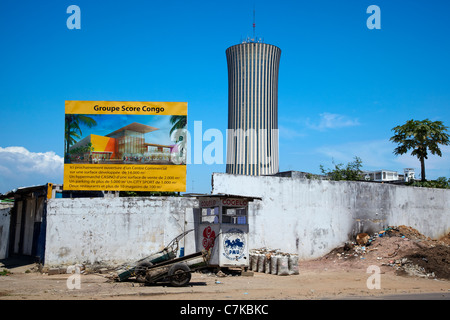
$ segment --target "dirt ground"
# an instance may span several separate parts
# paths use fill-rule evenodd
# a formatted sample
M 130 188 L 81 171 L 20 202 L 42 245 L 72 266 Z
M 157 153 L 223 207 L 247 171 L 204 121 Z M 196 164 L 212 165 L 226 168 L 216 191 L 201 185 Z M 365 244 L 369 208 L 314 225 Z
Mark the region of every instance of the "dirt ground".
M 371 241 L 362 246 L 352 242 L 333 250 L 328 254 L 316 260 L 300 262 L 299 267 L 300 274 L 283 276 L 254 272 L 252 276 L 244 276 L 233 273 L 223 274 L 206 271 L 193 273 L 189 286 L 177 288 L 164 283 L 150 285 L 146 285 L 132 281 L 120 282 L 111 281 L 108 273 L 89 273 L 78 275 L 78 286 L 73 274 L 64 274 L 50 275 L 35 271 L 35 265 L 28 265 L 7 269 L 0 267 L 0 300 L 139 300 L 143 299 L 156 300 L 248 300 L 349 299 L 361 297 L 378 299 L 391 295 L 398 295 L 424 293 L 434 293 L 448 298 L 450 293 L 450 239 L 449 235 L 437 241 L 428 239 L 412 228 L 400 226 L 369 237 Z M 374 288 L 376 272 L 367 270 L 369 266 L 377 266 L 379 270 L 379 288 Z

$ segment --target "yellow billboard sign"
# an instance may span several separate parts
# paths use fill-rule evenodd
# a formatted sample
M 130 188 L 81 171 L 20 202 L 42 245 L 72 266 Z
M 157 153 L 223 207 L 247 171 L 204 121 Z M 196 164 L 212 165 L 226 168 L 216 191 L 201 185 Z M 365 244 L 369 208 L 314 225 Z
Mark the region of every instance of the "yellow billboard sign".
M 117 114 L 140 115 L 187 115 L 187 102 L 133 102 L 111 101 L 65 101 L 65 114 Z
M 65 108 L 65 143 L 64 190 L 136 191 L 186 191 L 186 148 L 187 102 L 128 102 L 106 101 L 66 101 Z

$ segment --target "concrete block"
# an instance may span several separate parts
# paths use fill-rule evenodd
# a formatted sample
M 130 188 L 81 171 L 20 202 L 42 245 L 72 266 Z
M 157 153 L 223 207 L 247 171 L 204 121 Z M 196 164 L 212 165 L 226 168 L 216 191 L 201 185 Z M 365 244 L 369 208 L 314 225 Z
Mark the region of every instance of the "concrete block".
M 60 268 L 49 268 L 48 271 L 48 275 L 53 275 L 60 274 Z
M 108 273 L 110 271 L 106 268 L 101 268 L 100 270 L 99 268 L 99 273 L 104 274 Z

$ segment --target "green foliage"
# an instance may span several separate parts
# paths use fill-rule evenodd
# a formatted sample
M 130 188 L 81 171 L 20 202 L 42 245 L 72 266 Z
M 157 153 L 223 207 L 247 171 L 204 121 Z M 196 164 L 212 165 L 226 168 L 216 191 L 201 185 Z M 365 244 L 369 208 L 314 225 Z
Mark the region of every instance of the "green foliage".
M 7 276 L 11 274 L 12 273 L 8 270 L 6 269 L 2 269 L 4 270 L 0 271 L 0 276 Z
M 305 177 L 307 178 L 305 179 L 316 180 L 320 179 L 320 176 L 314 174 L 308 173 L 306 173 Z
M 84 146 L 79 147 L 75 148 L 73 148 L 70 152 L 71 155 L 78 155 L 76 154 L 83 155 L 88 154 L 95 150 L 94 149 L 94 147 L 92 147 L 92 143 L 90 142 Z
M 171 116 L 170 121 L 173 126 L 172 127 L 170 131 L 170 134 L 172 134 L 172 132 L 178 129 L 182 129 L 186 127 L 187 123 L 187 116 L 183 115 L 173 115 L 175 116 Z
M 179 196 L 179 193 L 175 192 L 149 191 L 120 191 L 119 193 L 119 197 L 140 197 L 159 196 L 175 196 L 173 197 Z
M 421 166 L 421 174 L 422 182 L 426 182 L 425 175 L 425 161 L 428 157 L 428 151 L 434 155 L 442 156 L 442 153 L 438 145 L 450 145 L 450 136 L 445 132 L 448 128 L 440 121 L 431 121 L 426 119 L 421 121 L 415 120 L 410 120 L 401 126 L 397 126 L 392 129 L 395 133 L 389 140 L 399 145 L 394 149 L 394 155 L 401 155 L 406 153 L 410 150 L 412 150 L 411 155 L 416 157 L 420 160 Z
M 329 177 L 329 179 L 337 181 L 341 180 L 354 181 L 361 180 L 363 179 L 362 174 L 362 161 L 359 157 L 355 156 L 354 161 L 350 162 L 345 165 L 341 163 L 336 165 L 333 159 L 334 169 L 324 169 L 324 165 L 320 165 L 320 169 L 323 174 Z
M 414 180 L 407 183 L 405 184 L 409 186 L 420 187 L 437 188 L 450 189 L 450 178 L 448 179 L 445 177 L 439 177 L 438 179 L 429 181 L 414 181 Z
M 91 117 L 87 115 L 71 114 L 66 114 L 65 117 L 65 158 L 69 157 L 69 150 L 70 146 L 76 143 L 78 141 L 75 139 L 80 139 L 82 135 L 80 124 L 82 124 L 90 128 L 91 128 L 97 125 L 97 122 Z

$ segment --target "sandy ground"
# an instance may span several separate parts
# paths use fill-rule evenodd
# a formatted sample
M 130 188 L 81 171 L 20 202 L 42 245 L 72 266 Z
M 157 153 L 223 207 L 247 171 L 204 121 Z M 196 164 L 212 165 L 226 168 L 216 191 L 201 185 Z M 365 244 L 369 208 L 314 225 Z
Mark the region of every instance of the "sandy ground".
M 80 288 L 74 288 L 75 281 L 69 274 L 49 275 L 36 272 L 25 273 L 27 266 L 11 269 L 12 274 L 0 277 L 0 299 L 5 300 L 31 299 L 46 300 L 100 300 L 129 299 L 176 300 L 182 299 L 195 300 L 257 300 L 268 299 L 272 300 L 287 299 L 345 299 L 353 297 L 367 297 L 380 298 L 384 295 L 390 295 L 420 293 L 438 293 L 445 297 L 449 297 L 450 289 L 450 281 L 424 278 L 413 276 L 402 276 L 396 275 L 392 267 L 381 267 L 380 282 L 380 289 L 368 289 L 367 282 L 372 273 L 367 273 L 363 265 L 359 268 L 348 269 L 339 267 L 332 262 L 314 261 L 316 262 L 300 263 L 300 275 L 281 276 L 255 272 L 252 276 L 231 276 L 219 277 L 212 273 L 194 273 L 189 286 L 180 288 L 172 287 L 166 284 L 145 285 L 133 282 L 112 282 L 103 274 L 96 274 L 80 275 Z
M 164 283 L 146 285 L 132 281 L 116 282 L 109 279 L 107 274 L 94 273 L 78 275 L 79 287 L 72 274 L 61 274 L 53 275 L 32 271 L 35 265 L 26 265 L 8 269 L 10 273 L 0 275 L 0 300 L 146 300 L 304 300 L 368 298 L 379 299 L 392 295 L 431 293 L 438 299 L 450 299 L 449 260 L 448 235 L 443 242 L 430 241 L 419 234 L 413 234 L 410 229 L 401 229 L 402 233 L 392 233 L 390 237 L 377 238 L 368 246 L 355 246 L 351 248 L 337 248 L 319 259 L 299 263 L 299 274 L 283 276 L 254 272 L 252 276 L 230 275 L 221 276 L 207 271 L 193 273 L 189 286 L 177 288 Z M 410 264 L 400 264 L 405 261 L 406 256 L 411 261 L 431 266 L 435 269 L 417 273 L 420 268 L 410 268 Z M 368 270 L 368 266 L 376 266 L 379 271 L 379 288 L 373 288 L 375 274 Z M 432 270 L 436 274 L 429 275 Z

